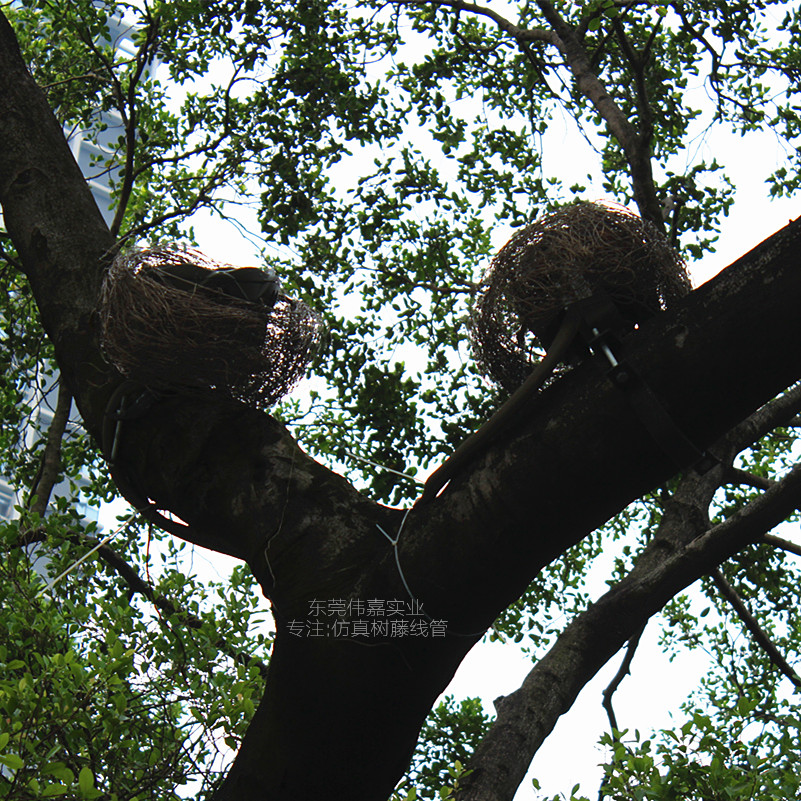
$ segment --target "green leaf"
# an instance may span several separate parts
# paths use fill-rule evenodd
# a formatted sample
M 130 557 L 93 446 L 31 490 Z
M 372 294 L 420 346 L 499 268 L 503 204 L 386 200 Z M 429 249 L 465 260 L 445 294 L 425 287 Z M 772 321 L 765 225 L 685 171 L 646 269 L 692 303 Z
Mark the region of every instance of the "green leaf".
M 94 775 L 90 768 L 85 766 L 80 769 L 78 780 L 80 791 L 85 794 L 93 789 L 94 789 Z
M 14 770 L 19 770 L 25 765 L 21 757 L 15 754 L 0 754 L 0 763 Z
M 61 784 L 49 784 L 44 787 L 41 794 L 41 798 L 48 798 L 55 797 L 66 794 L 68 792 L 68 788 Z

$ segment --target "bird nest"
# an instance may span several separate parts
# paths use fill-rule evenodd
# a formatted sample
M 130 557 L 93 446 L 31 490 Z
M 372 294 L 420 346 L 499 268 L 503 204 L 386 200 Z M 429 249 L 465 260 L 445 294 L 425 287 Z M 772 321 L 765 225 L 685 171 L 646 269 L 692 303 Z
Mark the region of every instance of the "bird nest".
M 283 294 L 274 273 L 250 268 L 235 268 L 213 262 L 196 251 L 160 247 L 122 255 L 114 261 L 103 283 L 100 305 L 102 344 L 107 358 L 124 375 L 158 392 L 214 392 L 263 410 L 285 395 L 303 375 L 320 337 L 320 319 L 306 305 Z
M 633 326 L 663 309 L 692 289 L 685 263 L 656 227 L 622 208 L 590 203 L 579 203 L 561 208 L 515 234 L 496 256 L 483 280 L 471 321 L 473 348 L 481 370 L 511 393 L 522 383 L 547 350 L 560 325 L 565 309 L 575 302 L 603 292 L 612 299 L 625 320 Z

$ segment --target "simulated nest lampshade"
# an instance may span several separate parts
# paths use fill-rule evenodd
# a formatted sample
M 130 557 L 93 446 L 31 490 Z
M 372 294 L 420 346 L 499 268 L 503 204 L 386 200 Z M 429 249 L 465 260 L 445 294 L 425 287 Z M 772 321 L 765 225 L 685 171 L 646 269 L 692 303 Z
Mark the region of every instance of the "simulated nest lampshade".
M 104 281 L 100 305 L 102 343 L 106 356 L 122 374 L 158 392 L 213 392 L 264 410 L 286 394 L 303 375 L 320 338 L 320 318 L 304 304 L 285 295 L 273 271 L 217 264 L 196 251 L 162 247 L 129 253 L 115 259 Z
M 571 304 L 605 292 L 614 302 L 623 318 L 633 326 L 664 309 L 692 289 L 685 263 L 656 227 L 624 209 L 591 203 L 576 203 L 545 216 L 515 234 L 496 256 L 483 280 L 471 321 L 473 347 L 480 369 L 510 393 L 520 386 L 547 350 L 560 325 L 564 312 Z

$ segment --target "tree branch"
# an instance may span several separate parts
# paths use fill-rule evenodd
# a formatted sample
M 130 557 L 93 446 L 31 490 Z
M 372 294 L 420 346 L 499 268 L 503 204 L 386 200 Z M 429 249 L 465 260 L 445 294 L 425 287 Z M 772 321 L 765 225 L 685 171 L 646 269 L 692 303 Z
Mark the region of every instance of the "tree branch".
M 120 448 L 126 471 L 140 483 L 143 494 L 208 535 L 220 550 L 246 560 L 274 605 L 278 631 L 264 697 L 217 800 L 262 797 L 299 801 L 352 795 L 355 785 L 364 799 L 385 799 L 406 766 L 425 715 L 481 631 L 520 594 L 543 567 L 630 502 L 672 476 L 678 468 L 650 437 L 619 387 L 608 379 L 600 360 L 589 359 L 534 398 L 519 423 L 487 448 L 432 503 L 404 512 L 373 504 L 343 479 L 307 457 L 278 422 L 253 408 L 195 397 L 167 396 L 140 418 L 125 422 Z M 801 225 L 794 223 L 663 315 L 659 314 L 620 341 L 620 356 L 653 391 L 676 423 L 700 448 L 706 448 L 736 423 L 801 376 L 801 277 L 798 260 Z M 105 257 L 114 244 L 42 96 L 27 73 L 7 23 L 0 16 L 0 203 L 59 362 L 89 430 L 99 434 L 108 400 L 119 379 L 101 359 L 95 310 Z M 767 504 L 747 528 L 725 530 L 722 542 L 701 538 L 643 576 L 611 625 L 589 631 L 584 645 L 595 657 L 630 623 L 642 625 L 652 604 L 661 604 L 693 578 L 696 569 L 710 570 L 745 533 L 757 536 L 783 507 L 787 478 L 752 505 Z M 304 638 L 293 636 L 290 623 L 308 618 L 310 601 L 324 599 L 417 599 L 432 618 L 447 621 L 447 637 L 386 639 L 368 643 L 352 637 Z M 560 690 L 543 708 L 567 702 Z M 317 754 L 317 771 L 308 771 L 308 753 Z
M 741 599 L 736 591 L 725 578 L 718 568 L 710 572 L 711 579 L 723 598 L 728 602 L 751 635 L 755 642 L 763 651 L 780 672 L 792 682 L 796 688 L 801 689 L 801 677 L 792 668 L 767 634 L 760 626 Z
M 62 441 L 69 417 L 73 397 L 63 382 L 59 382 L 56 405 L 53 417 L 48 429 L 45 447 L 37 478 L 32 488 L 28 505 L 29 511 L 34 513 L 43 518 L 49 504 L 52 491 L 58 480 L 61 464 Z
M 590 101 L 600 115 L 606 122 L 610 132 L 619 144 L 630 167 L 633 195 L 641 216 L 657 226 L 661 230 L 665 230 L 661 206 L 653 177 L 650 150 L 647 137 L 641 136 L 613 99 L 602 82 L 592 68 L 590 60 L 582 43 L 576 32 L 561 16 L 549 0 L 536 0 L 540 10 L 562 43 L 562 52 L 566 64 L 572 73 L 579 92 Z
M 639 136 L 643 147 L 647 148 L 649 152 L 654 133 L 653 124 L 653 116 L 648 95 L 645 79 L 645 68 L 648 62 L 648 52 L 659 25 L 656 26 L 642 54 L 636 54 L 627 36 L 619 18 L 614 18 L 612 22 L 618 41 L 634 75 L 636 88 L 636 106 L 640 117 Z
M 624 658 L 620 666 L 618 671 L 604 691 L 602 698 L 602 705 L 606 711 L 613 737 L 617 738 L 619 727 L 613 707 L 612 700 L 614 694 L 626 676 L 630 674 L 631 665 L 642 635 L 647 624 L 644 624 L 629 640 Z
M 796 555 L 801 556 L 801 546 L 783 538 L 770 534 L 765 534 L 763 540 L 766 544 L 774 546 Z
M 522 42 L 540 41 L 559 47 L 561 43 L 553 31 L 546 29 L 533 29 L 521 28 L 489 7 L 457 0 L 390 0 L 391 4 L 401 6 L 417 6 L 445 8 L 457 11 L 466 11 L 489 19 L 494 22 L 499 29 L 516 40 Z
M 795 387 L 739 424 L 714 449 L 723 462 L 701 476 L 691 472 L 682 479 L 669 503 L 653 541 L 645 548 L 631 572 L 569 624 L 543 659 L 532 669 L 520 688 L 499 704 L 498 717 L 468 766 L 472 770 L 458 801 L 510 801 L 528 769 L 531 760 L 561 715 L 568 710 L 589 679 L 629 640 L 642 630 L 649 617 L 660 609 L 676 593 L 710 571 L 704 565 L 715 566 L 749 542 L 753 542 L 782 519 L 794 502 L 793 497 L 801 498 L 801 469 L 797 469 L 730 519 L 709 531 L 708 507 L 727 470 L 726 466 L 735 454 L 772 429 L 801 403 L 801 388 Z M 711 554 L 724 545 L 731 553 Z
M 146 30 L 145 37 L 136 54 L 136 67 L 123 98 L 120 90 L 119 105 L 125 128 L 125 164 L 123 172 L 123 182 L 114 218 L 110 226 L 111 235 L 118 236 L 121 228 L 134 185 L 134 165 L 136 148 L 138 139 L 136 97 L 137 86 L 150 60 L 158 38 L 158 20 L 151 18 Z
M 194 630 L 202 629 L 204 623 L 201 619 L 187 611 L 176 606 L 164 596 L 156 592 L 152 584 L 141 577 L 134 567 L 123 558 L 118 552 L 108 545 L 102 545 L 98 550 L 98 554 L 125 582 L 133 593 L 141 594 L 164 614 L 175 617 L 184 627 Z M 220 652 L 232 659 L 236 663 L 256 667 L 264 680 L 267 676 L 269 666 L 261 660 L 234 647 L 223 637 L 219 636 L 214 643 Z M 87 543 L 92 541 L 88 538 L 83 538 Z
M 764 490 L 769 489 L 775 482 L 767 477 L 759 476 L 752 473 L 732 466 L 728 471 L 725 479 L 725 483 L 738 484 Z

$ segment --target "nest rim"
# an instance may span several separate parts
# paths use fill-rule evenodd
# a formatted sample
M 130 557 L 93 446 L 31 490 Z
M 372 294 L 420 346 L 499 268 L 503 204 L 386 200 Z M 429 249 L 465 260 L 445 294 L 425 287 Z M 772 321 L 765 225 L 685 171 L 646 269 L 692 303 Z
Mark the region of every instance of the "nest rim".
M 482 278 L 470 318 L 470 338 L 479 370 L 508 392 L 518 388 L 547 350 L 549 341 L 566 308 L 574 302 L 604 291 L 622 311 L 624 318 L 633 325 L 665 309 L 692 289 L 685 262 L 658 228 L 622 206 L 605 203 L 576 202 L 544 215 L 514 234 L 493 259 Z

